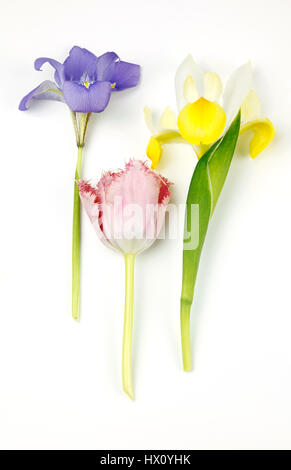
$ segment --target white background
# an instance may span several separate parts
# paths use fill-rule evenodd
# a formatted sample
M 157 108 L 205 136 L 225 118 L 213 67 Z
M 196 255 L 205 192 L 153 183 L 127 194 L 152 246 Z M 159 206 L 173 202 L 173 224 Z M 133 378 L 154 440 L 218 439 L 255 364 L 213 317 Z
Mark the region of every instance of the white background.
M 290 0 L 192 0 L 56 1 L 11 0 L 1 5 L 0 45 L 1 51 L 1 205 L 0 448 L 65 449 L 264 449 L 291 448 L 291 278 L 290 274 L 291 128 Z M 83 218 L 81 323 L 71 320 L 71 236 L 73 179 L 76 157 L 73 131 L 67 106 L 56 102 L 38 102 L 25 114 L 17 109 L 20 98 L 43 80 L 52 78 L 52 70 L 46 65 L 43 72 L 33 71 L 33 60 L 41 55 L 63 61 L 74 44 L 87 48 L 98 55 L 108 50 L 115 50 L 122 59 L 142 64 L 142 80 L 138 88 L 114 94 L 105 112 L 94 116 L 90 124 L 86 148 L 83 176 L 97 180 L 102 169 L 119 168 L 129 157 L 144 158 L 149 134 L 143 122 L 143 108 L 147 103 L 159 113 L 167 105 L 175 106 L 174 77 L 176 68 L 190 51 L 204 70 L 217 71 L 224 79 L 235 68 L 249 60 L 253 62 L 256 89 L 262 101 L 264 114 L 272 119 L 276 129 L 276 137 L 272 145 L 254 161 L 247 155 L 247 139 L 241 141 L 210 227 L 201 261 L 192 316 L 194 371 L 189 373 L 182 372 L 179 331 L 179 302 L 181 283 L 181 240 L 160 241 L 136 260 L 134 350 L 134 380 L 136 400 L 132 403 L 121 391 L 121 356 L 124 291 L 124 259 L 103 246 L 97 238 L 87 218 Z M 190 148 L 174 144 L 166 150 L 159 170 L 175 182 L 172 201 L 178 204 L 185 201 L 187 189 L 196 160 Z

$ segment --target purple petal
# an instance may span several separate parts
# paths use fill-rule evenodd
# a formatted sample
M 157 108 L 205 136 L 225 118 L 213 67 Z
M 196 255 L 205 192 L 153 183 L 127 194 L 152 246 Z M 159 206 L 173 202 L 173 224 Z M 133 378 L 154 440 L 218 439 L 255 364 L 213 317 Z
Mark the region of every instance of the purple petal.
M 55 100 L 65 102 L 62 94 L 54 82 L 48 80 L 43 82 L 39 86 L 34 89 L 23 98 L 22 99 L 19 105 L 19 110 L 24 111 L 28 109 L 28 105 L 30 105 L 31 100 L 34 99 Z
M 97 80 L 102 81 L 108 81 L 112 82 L 111 77 L 112 79 L 113 71 L 114 73 L 115 64 L 119 59 L 118 55 L 116 53 L 112 52 L 106 52 L 106 53 L 102 55 L 98 58 L 97 67 Z
M 97 57 L 86 49 L 75 46 L 71 50 L 68 57 L 64 63 L 64 71 L 66 80 L 75 81 L 79 82 L 82 78 L 85 81 L 97 81 Z
M 111 94 L 112 89 L 110 82 L 96 82 L 88 88 L 84 86 L 70 81 L 66 81 L 63 86 L 63 91 L 65 100 L 70 109 L 75 112 L 81 112 L 86 113 L 91 112 L 98 113 L 103 111 L 106 107 L 109 101 Z
M 119 91 L 127 88 L 134 87 L 137 85 L 140 79 L 140 67 L 139 65 L 122 61 L 118 61 L 115 65 L 114 71 L 110 81 L 115 84 L 114 90 Z
M 57 84 L 60 88 L 62 86 L 64 79 L 64 65 L 59 62 L 53 59 L 43 57 L 39 57 L 41 58 L 36 59 L 34 65 L 35 69 L 39 71 L 40 71 L 42 66 L 44 63 L 48 63 L 55 69 L 55 73 L 54 77 Z

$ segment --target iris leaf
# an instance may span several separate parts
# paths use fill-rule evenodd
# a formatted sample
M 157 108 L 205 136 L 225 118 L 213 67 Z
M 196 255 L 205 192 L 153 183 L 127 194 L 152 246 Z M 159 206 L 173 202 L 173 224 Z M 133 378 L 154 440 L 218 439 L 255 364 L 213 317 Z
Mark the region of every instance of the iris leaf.
M 235 149 L 240 128 L 240 111 L 237 116 L 224 136 L 220 139 L 203 155 L 196 166 L 191 180 L 187 198 L 186 207 L 184 237 L 183 262 L 183 272 L 181 302 L 181 333 L 183 364 L 185 370 L 192 370 L 191 352 L 190 331 L 190 312 L 194 294 L 194 289 L 202 250 L 209 223 L 228 173 Z M 193 227 L 193 205 L 199 208 L 199 238 L 196 244 L 192 241 L 196 239 L 193 234 L 197 227 Z

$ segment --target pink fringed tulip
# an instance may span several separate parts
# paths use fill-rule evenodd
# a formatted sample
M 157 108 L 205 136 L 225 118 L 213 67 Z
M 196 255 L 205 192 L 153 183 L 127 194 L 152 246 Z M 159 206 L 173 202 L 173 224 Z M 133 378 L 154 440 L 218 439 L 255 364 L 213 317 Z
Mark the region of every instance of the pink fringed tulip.
M 80 196 L 84 207 L 99 237 L 104 244 L 122 253 L 125 258 L 125 275 L 126 279 L 124 331 L 123 342 L 123 390 L 133 399 L 131 364 L 133 309 L 134 261 L 136 255 L 150 246 L 158 236 L 164 222 L 165 214 L 170 196 L 169 188 L 171 184 L 168 180 L 150 169 L 144 162 L 137 160 L 131 160 L 126 165 L 124 170 L 114 173 L 108 172 L 103 175 L 96 187 L 92 187 L 88 182 L 82 181 L 78 183 Z

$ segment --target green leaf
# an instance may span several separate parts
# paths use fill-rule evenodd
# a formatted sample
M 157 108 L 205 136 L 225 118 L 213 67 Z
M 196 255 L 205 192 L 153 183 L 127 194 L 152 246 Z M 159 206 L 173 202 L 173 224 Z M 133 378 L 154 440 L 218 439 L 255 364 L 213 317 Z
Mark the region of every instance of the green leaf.
M 202 250 L 211 216 L 215 208 L 228 173 L 235 149 L 240 127 L 240 111 L 237 116 L 224 136 L 220 139 L 205 153 L 196 166 L 191 180 L 187 198 L 186 207 L 184 237 L 183 260 L 183 274 L 181 300 L 181 331 L 183 362 L 185 370 L 191 370 L 192 366 L 191 359 L 190 328 L 190 311 L 193 300 L 195 284 Z M 193 223 L 193 207 L 199 207 L 199 237 L 195 246 L 195 230 L 197 230 Z

